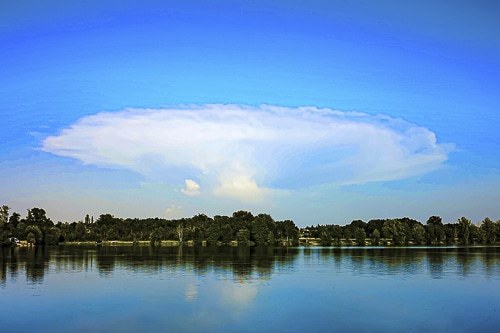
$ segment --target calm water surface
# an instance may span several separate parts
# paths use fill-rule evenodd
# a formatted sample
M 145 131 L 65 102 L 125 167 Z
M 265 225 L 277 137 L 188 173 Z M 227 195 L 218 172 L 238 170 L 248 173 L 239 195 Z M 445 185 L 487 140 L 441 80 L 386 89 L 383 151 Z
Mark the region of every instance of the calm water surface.
M 306 332 L 500 332 L 500 247 L 438 248 L 323 248 L 172 247 L 60 247 L 0 249 L 0 299 L 2 303 L 0 332 Z

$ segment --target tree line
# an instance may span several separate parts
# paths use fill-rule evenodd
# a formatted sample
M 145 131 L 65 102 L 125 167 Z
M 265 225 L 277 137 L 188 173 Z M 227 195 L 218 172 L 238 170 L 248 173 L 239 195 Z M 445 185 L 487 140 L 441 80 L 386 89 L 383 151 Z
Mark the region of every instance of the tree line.
M 204 214 L 199 214 L 192 217 L 172 220 L 160 218 L 119 218 L 109 214 L 102 214 L 95 220 L 87 214 L 83 221 L 68 223 L 59 222 L 55 224 L 47 217 L 44 209 L 38 208 L 28 209 L 26 218 L 21 218 L 20 213 L 14 213 L 9 217 L 9 207 L 4 205 L 1 210 L 0 217 L 0 239 L 3 245 L 10 245 L 13 238 L 25 240 L 30 244 L 39 245 L 55 245 L 63 242 L 102 241 L 112 240 L 121 241 L 133 241 L 148 240 L 153 244 L 158 244 L 166 240 L 176 240 L 181 243 L 188 242 L 194 244 L 221 245 L 233 243 L 254 245 L 278 245 L 282 244 L 297 245 L 299 238 L 299 229 L 292 220 L 276 221 L 268 214 L 259 214 L 255 216 L 247 211 L 238 211 L 229 216 L 216 215 L 212 218 Z
M 305 237 L 318 239 L 322 245 L 451 245 L 460 244 L 464 245 L 475 244 L 497 244 L 500 240 L 500 220 L 493 222 L 488 216 L 477 225 L 465 217 L 460 217 L 456 223 L 443 223 L 440 216 L 431 216 L 424 224 L 409 217 L 388 219 L 374 219 L 367 222 L 356 220 L 345 226 L 335 225 L 322 225 L 310 226 L 302 230 Z
M 22 218 L 20 214 L 16 212 L 9 216 L 9 206 L 3 205 L 0 210 L 0 242 L 3 247 L 11 245 L 13 239 L 21 239 L 35 245 L 54 245 L 64 242 L 88 242 L 113 240 L 120 241 L 134 241 L 147 240 L 156 245 L 166 240 L 175 240 L 181 243 L 188 242 L 195 244 L 220 245 L 235 243 L 248 245 L 297 245 L 301 242 L 315 241 L 323 245 L 412 245 L 497 244 L 500 240 L 500 221 L 493 222 L 488 216 L 477 225 L 463 216 L 454 223 L 443 223 L 440 216 L 431 216 L 425 224 L 410 218 L 376 219 L 365 222 L 359 219 L 343 226 L 332 224 L 311 226 L 299 229 L 292 220 L 276 221 L 268 214 L 254 215 L 247 211 L 240 210 L 229 216 L 217 215 L 212 218 L 204 214 L 199 214 L 192 217 L 170 220 L 162 218 L 121 218 L 108 214 L 102 214 L 96 220 L 88 215 L 81 221 L 69 223 L 65 222 L 53 223 L 42 208 L 29 208 L 26 217 Z

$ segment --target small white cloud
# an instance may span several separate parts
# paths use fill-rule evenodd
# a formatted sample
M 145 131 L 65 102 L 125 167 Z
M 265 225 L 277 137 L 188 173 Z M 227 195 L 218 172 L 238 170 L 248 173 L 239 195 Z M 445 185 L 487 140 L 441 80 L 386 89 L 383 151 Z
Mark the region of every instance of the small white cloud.
M 177 206 L 173 204 L 171 206 L 165 209 L 165 215 L 169 218 L 173 219 L 182 217 L 183 215 L 183 213 L 182 206 Z
M 310 107 L 290 108 L 266 106 L 255 107 L 236 105 L 201 105 L 164 109 L 128 109 L 115 113 L 105 112 L 83 118 L 57 135 L 46 138 L 42 144 L 42 149 L 53 154 L 75 158 L 87 164 L 109 167 L 124 168 L 146 175 L 152 181 L 178 182 L 185 178 L 186 188 L 180 192 L 191 197 L 200 195 L 200 184 L 190 179 L 197 177 L 217 196 L 228 197 L 247 202 L 262 201 L 277 188 L 282 189 L 297 188 L 326 183 L 345 184 L 355 184 L 402 179 L 436 170 L 446 159 L 452 146 L 437 143 L 435 134 L 428 129 L 397 119 L 382 115 L 375 116 L 357 112 L 346 112 Z
M 194 181 L 189 179 L 186 179 L 185 182 L 186 187 L 185 189 L 181 189 L 181 193 L 182 193 L 188 196 L 199 196 L 200 194 L 200 185 Z

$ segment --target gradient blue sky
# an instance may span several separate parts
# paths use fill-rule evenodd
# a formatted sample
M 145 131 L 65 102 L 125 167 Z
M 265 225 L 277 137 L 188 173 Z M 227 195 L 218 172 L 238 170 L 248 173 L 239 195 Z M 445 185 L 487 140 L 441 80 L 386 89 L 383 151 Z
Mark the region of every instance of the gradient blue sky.
M 250 1 L 14 1 L 0 2 L 0 106 L 2 114 L 0 137 L 0 201 L 23 215 L 29 207 L 43 207 L 54 221 L 81 221 L 86 214 L 110 213 L 122 217 L 188 217 L 199 213 L 228 215 L 239 209 L 269 213 L 276 219 L 293 219 L 298 226 L 329 223 L 346 224 L 352 220 L 409 216 L 425 222 L 430 215 L 441 215 L 446 223 L 465 215 L 476 223 L 486 217 L 500 219 L 500 35 L 500 2 L 488 1 Z

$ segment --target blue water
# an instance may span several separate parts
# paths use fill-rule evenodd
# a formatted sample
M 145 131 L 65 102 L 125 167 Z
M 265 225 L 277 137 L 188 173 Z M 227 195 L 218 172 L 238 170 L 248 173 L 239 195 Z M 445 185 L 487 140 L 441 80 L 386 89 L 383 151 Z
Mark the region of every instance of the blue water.
M 0 316 L 0 332 L 309 332 L 500 332 L 500 247 L 438 248 L 335 248 L 305 247 L 295 248 L 177 247 L 63 247 L 0 249 L 0 298 L 2 305 Z

